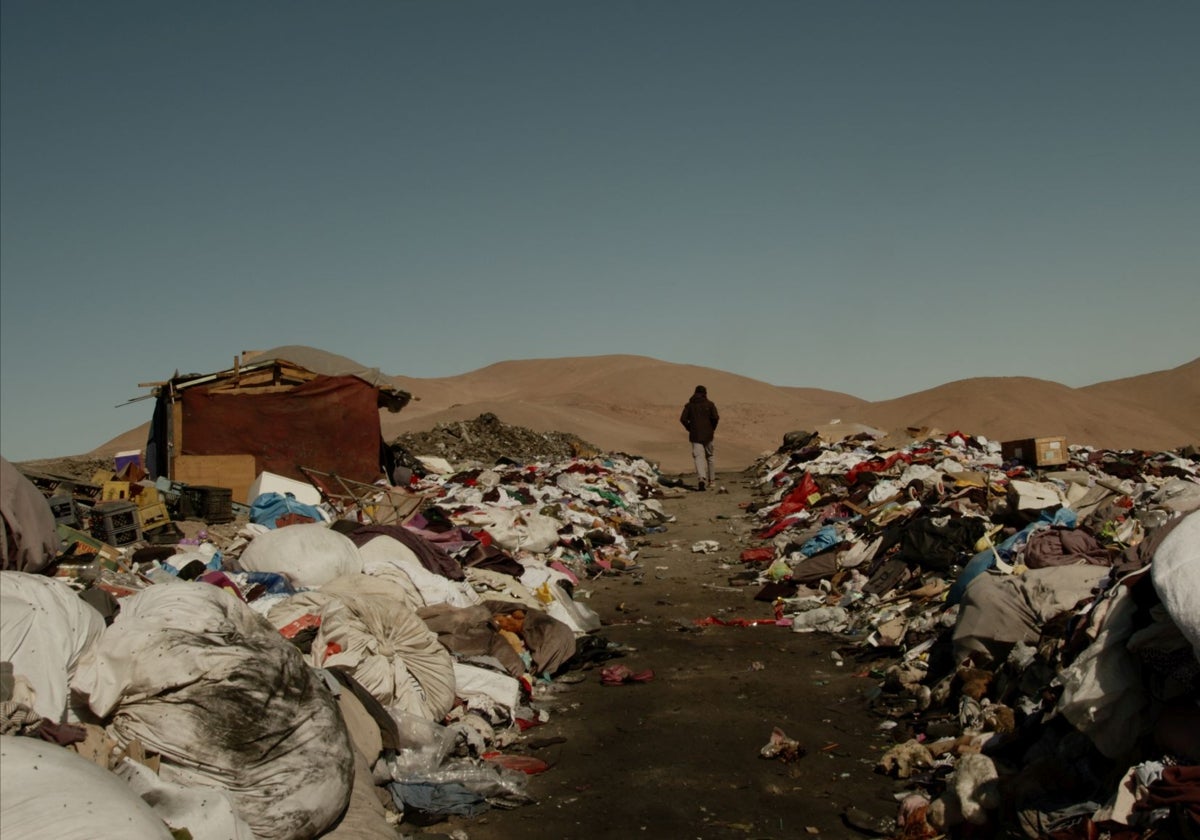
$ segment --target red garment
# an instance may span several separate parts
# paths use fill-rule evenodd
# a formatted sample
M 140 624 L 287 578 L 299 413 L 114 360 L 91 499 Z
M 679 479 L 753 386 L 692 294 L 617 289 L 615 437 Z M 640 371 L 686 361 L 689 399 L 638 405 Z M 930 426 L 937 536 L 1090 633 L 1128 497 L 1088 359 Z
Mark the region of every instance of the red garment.
M 795 524 L 800 519 L 797 517 L 788 517 L 779 521 L 765 531 L 755 536 L 759 539 L 769 539 Z
M 793 487 L 770 514 L 771 518 L 778 519 L 803 510 L 809 506 L 814 496 L 820 496 L 821 492 L 815 481 L 810 474 L 806 472 L 796 486 Z
M 888 470 L 898 462 L 903 461 L 907 464 L 912 464 L 912 455 L 897 451 L 884 460 L 872 459 L 856 465 L 845 474 L 844 480 L 848 486 L 852 486 L 857 480 L 858 475 L 864 472 L 870 472 L 879 473 Z
M 747 549 L 741 553 L 740 558 L 741 562 L 767 562 L 773 560 L 775 556 L 775 548 L 771 546 Z
M 653 670 L 646 670 L 636 673 L 622 663 L 605 667 L 601 671 L 602 685 L 618 685 L 636 682 L 646 682 L 652 679 L 654 675 Z
M 774 618 L 772 619 L 733 619 L 725 620 L 710 616 L 702 619 L 696 619 L 693 623 L 699 626 L 751 627 L 763 625 L 786 626 L 790 623 L 785 619 Z

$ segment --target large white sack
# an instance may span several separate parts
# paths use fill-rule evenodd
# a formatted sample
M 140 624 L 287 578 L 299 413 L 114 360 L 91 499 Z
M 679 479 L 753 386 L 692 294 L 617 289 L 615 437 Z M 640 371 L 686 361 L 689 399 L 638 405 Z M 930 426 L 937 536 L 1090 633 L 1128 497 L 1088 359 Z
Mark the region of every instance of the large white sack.
M 319 591 L 332 595 L 349 594 L 372 594 L 384 597 L 401 604 L 414 611 L 425 605 L 418 590 L 406 574 L 400 573 L 394 575 L 379 575 L 359 574 L 339 577 L 323 585 Z
M 222 788 L 229 791 L 240 816 L 260 838 L 305 838 L 317 836 L 339 816 L 349 799 L 354 755 L 332 694 L 294 646 L 236 597 L 217 587 L 196 581 L 153 587 L 123 600 L 121 613 L 97 643 L 80 660 L 71 687 L 87 696 L 92 712 L 109 721 L 108 732 L 123 746 L 136 739 L 163 758 L 160 774 L 165 781 Z
M 398 601 L 365 590 L 363 594 L 353 594 L 347 581 L 338 581 L 335 600 L 325 605 L 321 614 L 321 623 L 312 645 L 311 661 L 316 667 L 342 668 L 385 706 L 399 709 L 437 722 L 453 707 L 455 696 L 453 663 L 450 654 L 414 611 Z
M 276 600 L 266 612 L 266 618 L 278 631 L 283 632 L 289 625 L 308 616 L 319 616 L 326 605 L 334 600 L 334 596 L 322 593 L 318 590 L 306 590 Z M 292 638 L 297 633 L 290 633 L 287 637 Z
M 150 807 L 122 779 L 64 747 L 38 739 L 16 736 L 2 736 L 0 740 L 0 837 L 24 840 L 172 840 L 172 833 Z
M 239 817 L 232 799 L 226 791 L 207 787 L 182 785 L 166 781 L 144 764 L 126 758 L 112 771 L 136 794 L 150 805 L 155 814 L 171 829 L 186 829 L 193 840 L 257 840 L 249 826 Z
M 363 570 L 367 575 L 389 577 L 403 585 L 403 579 L 397 579 L 396 571 L 401 571 L 418 593 L 422 602 L 420 606 L 447 604 L 457 607 L 468 607 L 481 603 L 481 599 L 466 581 L 453 581 L 424 567 L 414 551 L 403 543 L 389 536 L 380 535 L 374 537 L 359 549 L 364 565 Z
M 1155 552 L 1151 564 L 1152 581 L 1161 601 L 1175 624 L 1192 645 L 1198 659 L 1200 659 L 1200 512 L 1192 512 L 1184 517 L 1163 540 Z
M 25 676 L 35 690 L 34 711 L 41 716 L 59 722 L 79 719 L 69 708 L 69 678 L 79 658 L 104 632 L 105 624 L 100 614 L 80 598 L 70 586 L 54 578 L 14 571 L 0 572 L 0 660 L 12 662 L 15 676 Z
M 357 547 L 349 538 L 321 524 L 312 523 L 292 525 L 258 535 L 250 542 L 236 562 L 237 568 L 247 572 L 273 572 L 283 575 L 295 588 L 316 588 L 339 576 L 363 572 L 363 562 Z

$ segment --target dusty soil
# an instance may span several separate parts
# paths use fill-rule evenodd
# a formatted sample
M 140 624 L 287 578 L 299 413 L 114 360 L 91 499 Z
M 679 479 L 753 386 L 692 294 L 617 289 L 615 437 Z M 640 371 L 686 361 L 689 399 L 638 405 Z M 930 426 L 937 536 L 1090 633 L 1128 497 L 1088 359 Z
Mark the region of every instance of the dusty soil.
M 473 819 L 455 819 L 425 828 L 421 834 L 454 834 L 476 840 L 527 838 L 768 838 L 868 836 L 842 821 L 848 806 L 876 819 L 890 820 L 896 813 L 895 782 L 873 771 L 877 758 L 892 743 L 868 708 L 866 695 L 878 682 L 868 674 L 875 662 L 857 658 L 857 648 L 831 637 L 795 633 L 780 626 L 697 626 L 697 619 L 772 619 L 771 604 L 753 600 L 760 587 L 745 583 L 740 551 L 751 544 L 755 522 L 743 509 L 754 497 L 749 474 L 722 474 L 717 483 L 725 492 L 684 492 L 663 504 L 676 519 L 665 532 L 645 537 L 637 571 L 581 582 L 578 593 L 606 622 L 599 635 L 627 649 L 622 658 L 599 664 L 538 691 L 539 703 L 550 710 L 550 721 L 525 733 L 507 752 L 533 755 L 551 764 L 549 771 L 528 777 L 528 792 L 538 803 L 511 810 L 493 810 Z M 792 762 L 759 756 L 776 726 L 807 752 Z M 600 668 L 616 662 L 655 674 L 649 682 L 602 686 Z M 714 539 L 722 546 L 717 553 L 692 553 L 693 543 Z M 539 742 L 560 741 L 535 749 Z

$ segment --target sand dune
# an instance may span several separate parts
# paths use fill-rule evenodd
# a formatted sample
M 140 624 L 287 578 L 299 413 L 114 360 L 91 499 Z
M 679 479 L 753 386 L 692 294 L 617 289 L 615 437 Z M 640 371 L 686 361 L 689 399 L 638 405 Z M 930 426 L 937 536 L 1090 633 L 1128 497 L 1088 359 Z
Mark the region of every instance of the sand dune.
M 705 384 L 721 412 L 717 454 L 721 469 L 747 467 L 756 457 L 777 447 L 784 433 L 797 429 L 815 430 L 836 438 L 865 426 L 891 432 L 917 426 L 956 430 L 1000 440 L 1062 434 L 1071 442 L 1106 448 L 1167 449 L 1200 443 L 1200 358 L 1170 370 L 1076 388 L 1036 378 L 1010 377 L 961 380 L 896 399 L 872 403 L 847 394 L 817 389 L 782 387 L 718 370 L 629 355 L 505 361 L 457 376 L 433 379 L 394 375 L 387 378 L 417 398 L 401 414 L 381 414 L 384 438 L 490 412 L 505 422 L 538 430 L 571 432 L 607 450 L 643 455 L 668 471 L 684 471 L 689 465 L 686 437 L 677 417 L 695 384 Z M 312 348 L 292 345 L 264 352 L 316 369 L 343 371 L 369 368 L 352 360 Z M 145 444 L 145 424 L 101 446 L 90 455 L 102 456 Z

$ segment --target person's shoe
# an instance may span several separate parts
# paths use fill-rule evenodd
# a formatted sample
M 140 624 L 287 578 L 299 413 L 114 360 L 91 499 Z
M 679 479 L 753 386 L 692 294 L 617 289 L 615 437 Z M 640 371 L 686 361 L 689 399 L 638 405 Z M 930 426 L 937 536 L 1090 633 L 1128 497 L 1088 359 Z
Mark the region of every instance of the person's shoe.
M 698 491 L 706 491 L 706 483 L 702 478 L 698 483 Z

